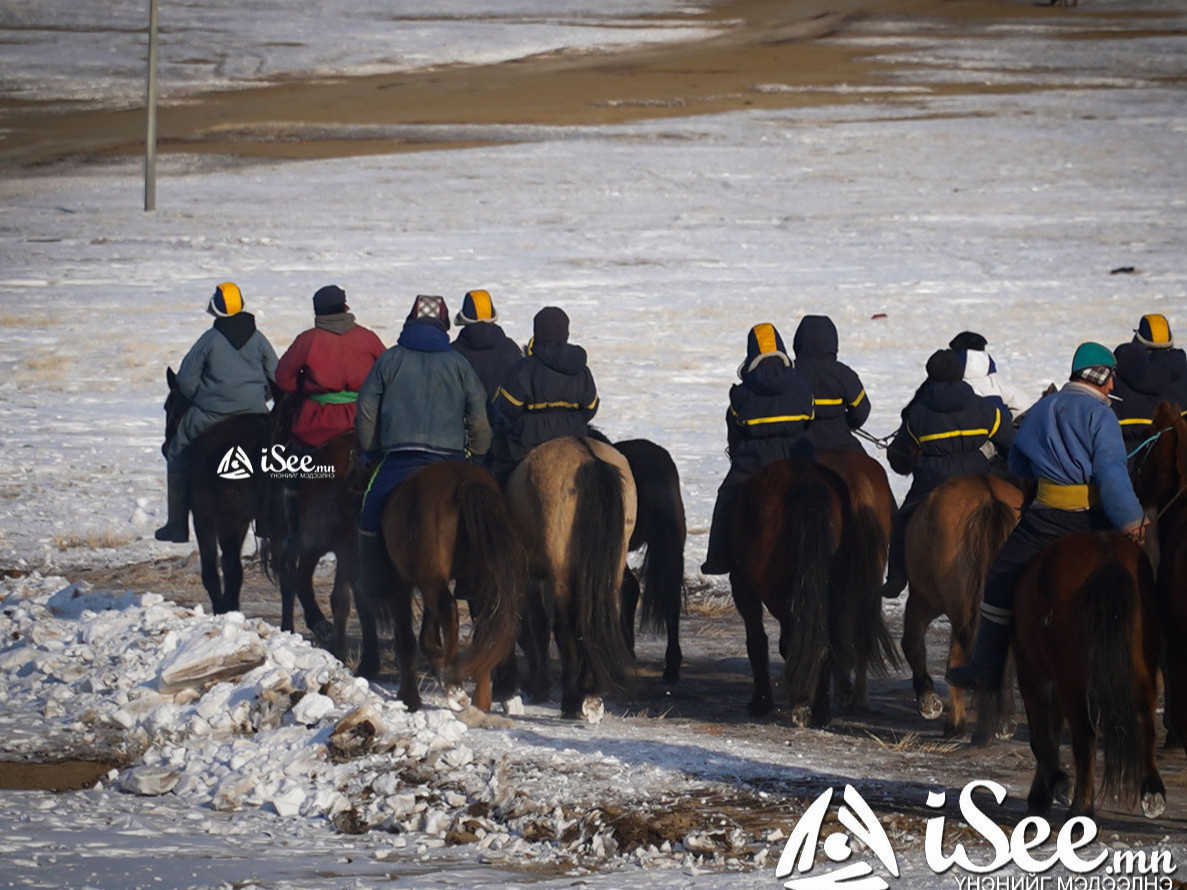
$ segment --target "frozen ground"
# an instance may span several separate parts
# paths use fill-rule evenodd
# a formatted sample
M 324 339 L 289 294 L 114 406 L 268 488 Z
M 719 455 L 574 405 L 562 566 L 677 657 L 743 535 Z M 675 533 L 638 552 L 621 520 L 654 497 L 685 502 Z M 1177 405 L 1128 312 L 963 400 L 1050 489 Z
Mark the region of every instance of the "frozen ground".
M 415 293 L 443 293 L 453 306 L 472 287 L 488 287 L 512 336 L 525 341 L 535 309 L 554 302 L 571 313 L 574 339 L 587 347 L 604 402 L 598 421 L 613 437 L 648 436 L 674 452 L 692 532 L 686 561 L 695 575 L 716 487 L 726 468 L 721 411 L 751 323 L 773 320 L 789 340 L 802 313 L 828 312 L 841 328 L 841 356 L 861 373 L 875 408 L 868 429 L 889 434 L 930 353 L 964 327 L 983 331 L 1003 373 L 1033 392 L 1064 377 L 1070 352 L 1081 339 L 1122 342 L 1143 312 L 1164 312 L 1179 329 L 1187 323 L 1184 37 L 1170 25 L 1149 37 L 1112 3 L 1103 15 L 1083 7 L 1066 20 L 1096 39 L 1056 39 L 1051 25 L 1011 26 L 996 42 L 905 39 L 898 25 L 870 24 L 846 39 L 879 41 L 905 65 L 899 102 L 658 122 L 592 130 L 507 128 L 516 143 L 474 150 L 274 165 L 165 157 L 154 215 L 141 212 L 140 166 L 120 161 L 0 181 L 0 567 L 57 572 L 187 553 L 149 540 L 163 508 L 162 376 L 207 325 L 203 305 L 216 281 L 235 279 L 278 350 L 308 324 L 311 292 L 331 280 L 345 287 L 358 317 L 392 343 Z M 730 721 L 679 723 L 611 716 L 599 729 L 561 724 L 543 707 L 506 726 L 466 729 L 439 706 L 413 718 L 356 685 L 322 655 L 251 620 L 215 620 L 150 597 L 113 596 L 91 614 L 65 606 L 51 619 L 46 599 L 67 582 L 32 579 L 4 582 L 0 733 L 7 756 L 124 751 L 138 767 L 87 791 L 0 793 L 5 883 L 14 886 L 356 886 L 393 874 L 406 885 L 566 884 L 579 879 L 563 873 L 599 861 L 617 868 L 578 878 L 591 886 L 774 887 L 773 864 L 783 844 L 764 833 L 794 821 L 776 812 L 748 822 L 772 776 L 791 785 L 847 777 L 869 790 L 884 776 L 905 788 L 959 787 L 988 764 L 969 752 L 887 752 L 867 740 Z M 522 837 L 527 812 L 485 815 L 502 849 L 439 845 L 467 806 L 496 799 L 500 763 L 528 801 L 572 807 L 532 816 L 564 831 L 598 809 L 705 814 L 668 852 L 607 858 L 605 825 L 580 826 L 567 847 Z M 155 685 L 162 660 L 208 629 L 262 647 L 265 664 L 228 682 L 226 704 L 167 700 Z M 406 753 L 391 791 L 363 792 L 393 773 L 390 755 L 332 764 L 323 755 L 329 727 L 358 701 L 381 710 Z M 342 798 L 376 818 L 406 820 L 413 831 L 335 835 L 330 822 Z M 917 814 L 891 832 L 915 870 L 910 886 L 955 886 L 954 879 L 923 879 Z M 122 791 L 154 768 L 177 773 L 180 790 L 148 798 Z M 945 98 L 928 84 L 975 77 L 987 84 L 984 96 Z M 1143 841 L 1182 850 L 1182 809 Z M 992 768 L 1012 759 L 1011 794 L 1024 791 L 1028 753 L 1017 742 Z M 332 710 L 304 723 L 291 691 L 324 694 Z M 30 60 L 12 67 L 6 43 L 4 84 L 45 79 Z M 742 833 L 735 851 L 728 830 L 694 853 L 719 811 Z M 192 719 L 204 705 L 214 719 L 254 721 L 252 734 Z M 1182 755 L 1170 753 L 1171 798 L 1185 795 Z M 349 28 L 311 20 L 309 33 L 348 41 Z M 415 739 L 440 746 L 428 777 Z M 712 641 L 686 640 L 686 660 L 703 659 Z M 425 18 L 467 31 L 439 4 Z M 722 669 L 746 683 L 739 647 Z M 444 754 L 465 749 L 475 760 L 450 766 Z M 222 782 L 236 811 L 213 807 Z M 32 4 L 29 14 L 48 19 L 53 6 Z M 1164 4 L 1172 26 L 1186 10 Z M 797 798 L 779 783 L 778 806 Z M 106 62 L 84 76 L 122 71 Z M 1045 88 L 1013 92 L 1020 78 Z

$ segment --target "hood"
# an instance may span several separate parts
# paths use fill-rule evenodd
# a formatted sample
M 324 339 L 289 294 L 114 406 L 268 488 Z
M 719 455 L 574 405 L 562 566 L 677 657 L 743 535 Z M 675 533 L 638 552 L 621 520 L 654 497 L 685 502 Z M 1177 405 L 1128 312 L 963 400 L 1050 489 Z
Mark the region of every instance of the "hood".
M 355 316 L 349 312 L 326 314 L 315 316 L 315 327 L 336 334 L 343 334 L 355 327 Z
M 941 381 L 924 383 L 918 395 L 918 400 L 923 406 L 936 413 L 943 414 L 956 413 L 968 407 L 977 396 L 968 384 L 962 381 Z
M 964 363 L 964 380 L 970 380 L 984 378 L 995 372 L 994 363 L 987 352 L 975 350 L 968 350 L 961 353 Z
M 760 362 L 744 374 L 742 378 L 745 386 L 761 396 L 777 395 L 787 391 L 798 381 L 798 375 L 794 369 L 781 361 L 773 361 L 765 360 Z
M 500 326 L 491 322 L 467 323 L 461 328 L 455 342 L 468 349 L 478 351 L 492 349 L 501 344 L 505 336 Z
M 405 324 L 398 339 L 397 345 L 419 352 L 438 352 L 452 349 L 448 334 L 442 329 L 433 324 L 411 322 Z
M 251 338 L 256 330 L 254 316 L 247 312 L 239 312 L 234 315 L 216 318 L 213 324 L 213 328 L 223 335 L 236 350 L 240 350 Z
M 570 375 L 580 374 L 586 367 L 587 355 L 582 347 L 571 344 L 555 342 L 535 343 L 531 354 L 547 367 L 560 373 Z
M 1117 362 L 1116 374 L 1124 384 L 1134 391 L 1148 395 L 1157 396 L 1168 391 L 1175 382 L 1169 366 L 1154 359 L 1141 344 L 1131 342 L 1119 346 L 1114 352 Z
M 796 359 L 835 358 L 838 350 L 838 334 L 835 325 L 828 316 L 814 315 L 806 315 L 800 323 L 793 338 L 793 347 Z

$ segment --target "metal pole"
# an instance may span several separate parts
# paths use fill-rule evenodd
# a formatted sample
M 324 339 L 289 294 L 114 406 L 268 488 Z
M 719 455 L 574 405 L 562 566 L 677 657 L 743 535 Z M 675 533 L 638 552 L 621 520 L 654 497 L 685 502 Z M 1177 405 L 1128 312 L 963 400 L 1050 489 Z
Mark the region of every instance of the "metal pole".
M 156 73 L 157 65 L 157 0 L 150 0 L 148 64 L 146 97 L 147 121 L 145 165 L 145 211 L 155 210 L 156 198 L 156 166 L 157 126 L 156 115 L 157 93 Z

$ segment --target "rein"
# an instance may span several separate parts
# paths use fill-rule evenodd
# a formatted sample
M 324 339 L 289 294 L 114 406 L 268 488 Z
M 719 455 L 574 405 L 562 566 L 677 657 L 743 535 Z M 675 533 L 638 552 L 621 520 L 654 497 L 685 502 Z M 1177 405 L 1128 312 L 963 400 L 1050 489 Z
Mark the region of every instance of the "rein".
M 852 431 L 855 435 L 872 443 L 878 448 L 883 450 L 887 449 L 896 434 L 895 433 L 879 438 L 869 433 L 862 429 L 857 429 Z

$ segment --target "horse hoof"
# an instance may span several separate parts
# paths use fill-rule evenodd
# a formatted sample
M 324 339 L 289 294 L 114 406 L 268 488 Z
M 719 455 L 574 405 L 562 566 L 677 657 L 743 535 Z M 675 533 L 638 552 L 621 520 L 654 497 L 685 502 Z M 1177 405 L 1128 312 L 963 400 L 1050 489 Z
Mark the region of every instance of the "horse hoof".
M 1017 721 L 1013 719 L 1008 719 L 1003 721 L 995 732 L 996 739 L 1003 741 L 1008 741 L 1014 738 L 1017 730 Z
M 316 643 L 320 648 L 333 651 L 336 643 L 336 632 L 333 624 L 327 620 L 322 620 L 310 628 Z
M 791 715 L 791 721 L 793 725 L 798 728 L 808 728 L 812 723 L 812 714 L 810 706 L 803 704 L 793 708 Z
M 917 701 L 919 712 L 922 717 L 927 720 L 935 720 L 942 716 L 944 711 L 944 704 L 942 699 L 932 690 L 920 696 Z
M 375 680 L 379 674 L 379 667 L 378 663 L 366 662 L 360 662 L 355 671 L 355 676 L 369 680 Z
M 523 716 L 526 712 L 522 699 L 519 695 L 516 695 L 502 702 L 502 707 L 506 716 Z
M 446 703 L 450 710 L 458 712 L 465 710 L 470 704 L 470 698 L 462 686 L 456 685 L 446 688 Z
M 601 722 L 605 715 L 605 710 L 603 701 L 601 697 L 593 696 L 587 696 L 582 703 L 581 715 L 590 725 L 595 725 Z
M 679 668 L 668 669 L 666 668 L 663 674 L 662 682 L 667 685 L 676 685 L 679 681 Z
M 1141 803 L 1143 815 L 1151 820 L 1159 817 L 1164 813 L 1166 802 L 1164 794 L 1157 792 L 1145 792 L 1141 798 Z
M 1069 805 L 1071 798 L 1072 786 L 1070 780 L 1066 776 L 1057 781 L 1053 789 L 1053 798 L 1062 805 Z

